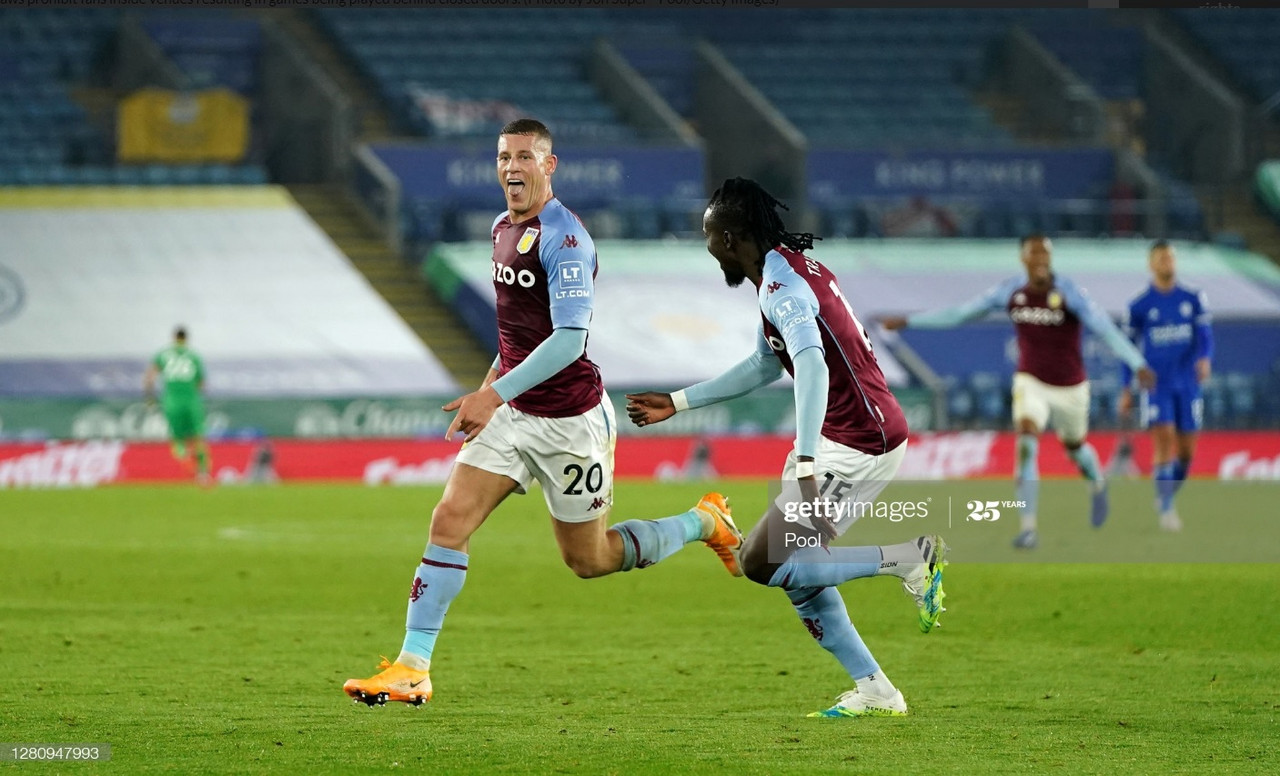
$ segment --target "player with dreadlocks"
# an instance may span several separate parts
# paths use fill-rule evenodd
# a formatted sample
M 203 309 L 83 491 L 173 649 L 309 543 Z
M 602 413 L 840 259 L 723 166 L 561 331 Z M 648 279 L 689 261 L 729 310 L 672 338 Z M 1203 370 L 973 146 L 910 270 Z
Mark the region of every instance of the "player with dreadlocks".
M 890 546 L 830 547 L 826 542 L 844 533 L 860 516 L 872 512 L 874 500 L 897 472 L 906 450 L 907 423 L 878 366 L 869 339 L 829 269 L 802 252 L 813 248 L 813 234 L 787 232 L 777 209 L 784 206 L 754 181 L 737 178 L 725 181 L 712 197 L 702 220 L 708 248 L 732 288 L 749 279 L 757 290 L 762 317 L 755 353 L 720 376 L 671 394 L 651 392 L 629 395 L 628 414 L 639 427 L 657 423 L 681 412 L 743 395 L 778 379 L 785 369 L 794 379 L 797 438 L 784 466 L 782 492 L 742 545 L 739 564 L 747 577 L 760 584 L 783 589 L 812 637 L 839 660 L 857 686 L 841 695 L 834 706 L 810 716 L 843 717 L 902 715 L 908 710 L 902 695 L 884 674 L 852 624 L 836 585 L 854 579 L 879 575 L 895 575 L 917 603 L 920 630 L 928 633 L 942 610 L 945 544 L 933 535 Z

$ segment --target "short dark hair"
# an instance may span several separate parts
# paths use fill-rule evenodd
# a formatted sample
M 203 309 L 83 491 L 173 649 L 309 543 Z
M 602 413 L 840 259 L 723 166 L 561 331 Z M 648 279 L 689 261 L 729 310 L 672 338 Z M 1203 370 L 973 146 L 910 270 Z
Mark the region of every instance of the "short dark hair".
M 1170 248 L 1173 247 L 1168 239 L 1158 239 L 1151 243 L 1148 252 L 1149 255 L 1158 250 Z
M 183 340 L 187 339 L 187 333 L 186 328 L 182 326 L 178 326 L 174 331 L 174 338 L 177 340 Z
M 756 181 L 739 177 L 726 180 L 713 194 L 708 206 L 713 218 L 731 230 L 749 235 L 760 246 L 762 254 L 779 244 L 795 251 L 812 250 L 815 238 L 812 233 L 793 233 L 786 230 L 777 208 L 789 209 L 760 186 Z
M 532 118 L 520 118 L 507 123 L 501 130 L 499 135 L 531 135 L 540 140 L 544 140 L 550 145 L 554 145 L 550 130 L 542 122 Z
M 1019 245 L 1020 249 L 1025 247 L 1028 242 L 1039 240 L 1050 240 L 1049 236 L 1042 232 L 1036 231 L 1034 232 L 1028 233 L 1021 237 Z

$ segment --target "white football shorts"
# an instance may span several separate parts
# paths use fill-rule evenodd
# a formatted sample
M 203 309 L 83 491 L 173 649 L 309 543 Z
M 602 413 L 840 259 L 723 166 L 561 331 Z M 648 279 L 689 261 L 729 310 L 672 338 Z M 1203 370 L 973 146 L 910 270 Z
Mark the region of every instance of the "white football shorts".
M 884 454 L 872 455 L 821 437 L 815 459 L 815 478 L 821 488 L 830 476 L 833 480 L 823 495 L 834 495 L 836 500 L 850 506 L 849 512 L 834 523 L 837 535 L 843 535 L 871 505 L 895 476 L 904 458 L 907 447 L 906 441 Z M 786 500 L 796 498 L 790 488 L 795 484 L 797 455 L 793 446 L 787 458 L 782 475 L 783 491 L 775 502 L 776 506 L 786 514 Z M 812 522 L 806 515 L 797 515 L 796 524 L 814 530 Z
M 1090 386 L 1087 380 L 1073 386 L 1055 386 L 1047 384 L 1027 373 L 1018 372 L 1013 377 L 1012 417 L 1016 428 L 1019 421 L 1024 418 L 1029 419 L 1042 431 L 1051 426 L 1063 442 L 1072 443 L 1083 441 L 1087 434 L 1090 403 Z
M 580 415 L 562 418 L 548 418 L 526 414 L 506 404 L 498 408 L 487 425 L 475 439 L 463 446 L 455 461 L 516 480 L 518 494 L 526 493 L 530 482 L 536 479 L 541 486 L 550 514 L 557 520 L 574 523 L 591 521 L 607 513 L 612 504 L 614 460 L 617 428 L 612 404 L 606 393 L 598 406 Z

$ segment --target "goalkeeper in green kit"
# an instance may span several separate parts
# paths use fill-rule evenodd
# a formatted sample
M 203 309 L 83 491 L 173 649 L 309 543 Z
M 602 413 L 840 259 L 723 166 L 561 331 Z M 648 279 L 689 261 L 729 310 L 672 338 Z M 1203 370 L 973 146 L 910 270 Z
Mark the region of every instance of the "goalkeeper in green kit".
M 144 389 L 148 402 L 154 401 L 156 376 L 160 376 L 163 382 L 162 408 L 169 425 L 173 456 L 189 471 L 194 471 L 198 482 L 206 486 L 210 484 L 211 462 L 208 447 L 203 437 L 204 427 L 204 408 L 201 394 L 205 375 L 202 361 L 196 353 L 187 347 L 187 332 L 180 327 L 175 330 L 173 344 L 156 354 L 148 366 L 144 379 Z

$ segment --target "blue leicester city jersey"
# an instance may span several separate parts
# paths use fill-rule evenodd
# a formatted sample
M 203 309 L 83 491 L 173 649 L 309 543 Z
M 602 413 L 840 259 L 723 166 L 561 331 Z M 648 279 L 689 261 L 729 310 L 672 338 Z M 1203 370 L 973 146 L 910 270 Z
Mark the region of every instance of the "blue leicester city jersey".
M 1126 309 L 1124 329 L 1138 347 L 1157 377 L 1156 393 L 1197 388 L 1195 363 L 1202 358 L 1211 357 L 1213 345 L 1210 324 L 1211 319 L 1203 293 L 1178 285 L 1167 292 L 1161 292 L 1152 285 L 1146 288 L 1131 301 Z M 1125 381 L 1129 381 L 1131 374 L 1126 368 Z

